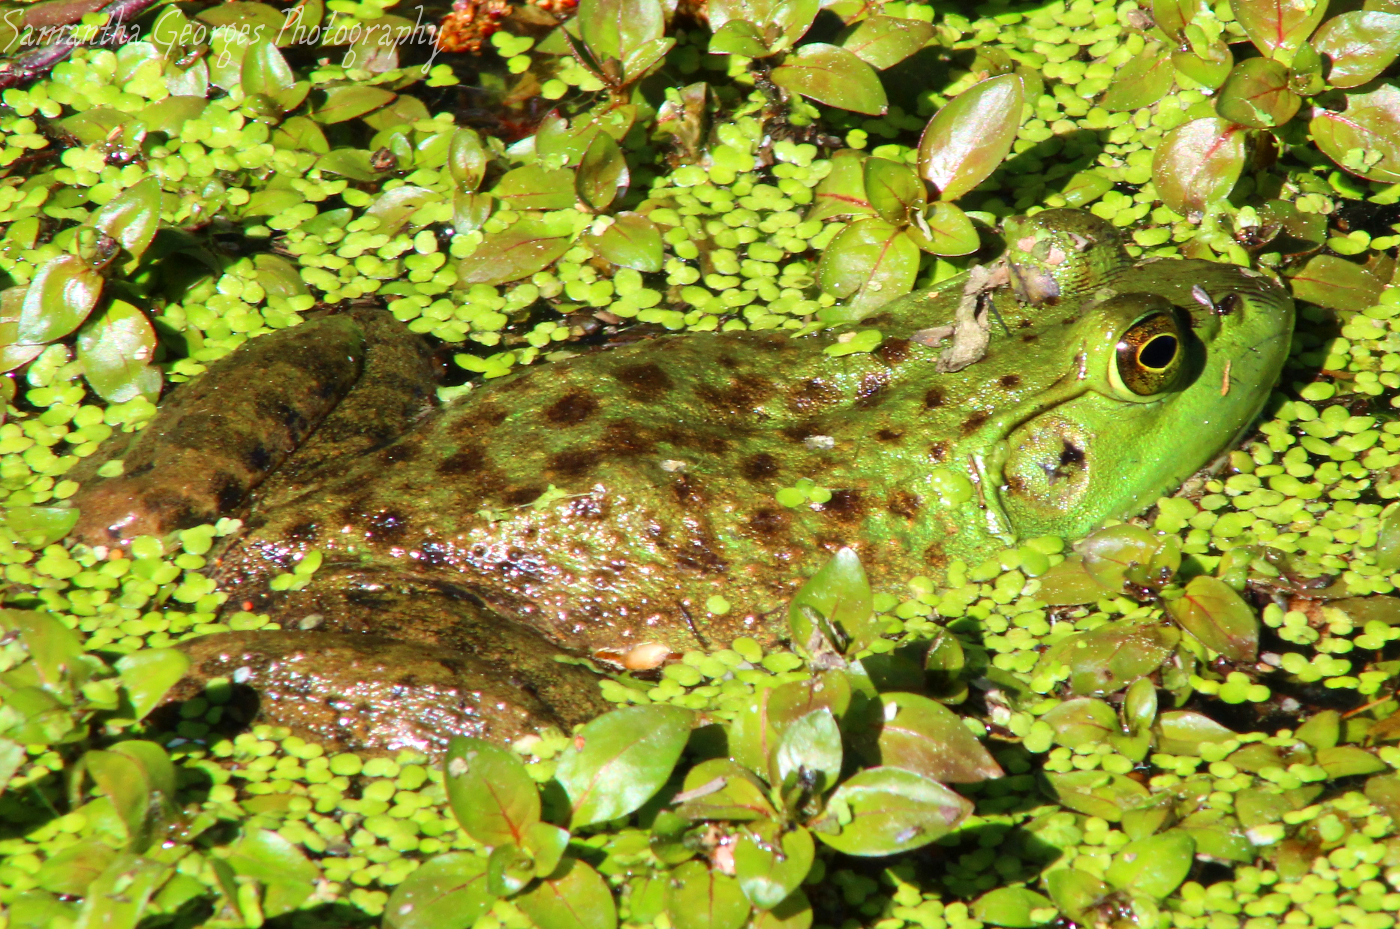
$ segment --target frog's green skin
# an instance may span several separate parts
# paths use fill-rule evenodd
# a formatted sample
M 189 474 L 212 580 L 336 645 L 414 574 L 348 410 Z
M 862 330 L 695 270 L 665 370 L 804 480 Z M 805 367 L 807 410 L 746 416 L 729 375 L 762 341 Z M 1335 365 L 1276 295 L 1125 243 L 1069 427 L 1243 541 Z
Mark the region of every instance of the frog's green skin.
M 774 646 L 785 632 L 782 607 L 799 584 L 841 546 L 856 548 L 877 589 L 893 590 L 914 574 L 938 576 L 953 557 L 976 561 L 1020 538 L 1081 535 L 1106 519 L 1136 513 L 1224 449 L 1258 413 L 1288 352 L 1293 308 L 1284 291 L 1262 275 L 1228 265 L 1181 259 L 1129 264 L 1111 227 L 1079 211 L 1051 211 L 1008 225 L 1012 282 L 989 295 L 1008 331 L 993 322 L 987 356 L 956 373 L 935 372 L 942 349 L 926 331 L 951 322 L 966 276 L 894 302 L 858 325 L 884 336 L 873 352 L 832 356 L 841 334 L 711 333 L 668 337 L 584 355 L 488 383 L 446 409 L 429 411 L 427 365 L 418 343 L 380 313 L 330 317 L 242 349 L 167 409 L 126 455 L 127 475 L 85 485 L 78 538 L 104 546 L 241 511 L 253 494 L 244 532 L 224 551 L 214 574 L 236 607 L 268 612 L 285 627 L 362 632 L 486 656 L 517 669 L 553 649 L 616 661 L 648 642 L 679 652 L 720 647 L 745 634 Z M 1152 312 L 1182 320 L 1183 372 L 1161 392 L 1136 396 L 1112 372 L 1123 333 Z M 324 565 L 304 591 L 273 595 L 267 582 L 313 548 L 324 552 Z M 804 477 L 833 493 L 825 503 L 785 508 L 773 496 Z M 521 684 L 559 710 L 549 673 Z M 715 594 L 733 606 L 721 616 L 705 608 Z

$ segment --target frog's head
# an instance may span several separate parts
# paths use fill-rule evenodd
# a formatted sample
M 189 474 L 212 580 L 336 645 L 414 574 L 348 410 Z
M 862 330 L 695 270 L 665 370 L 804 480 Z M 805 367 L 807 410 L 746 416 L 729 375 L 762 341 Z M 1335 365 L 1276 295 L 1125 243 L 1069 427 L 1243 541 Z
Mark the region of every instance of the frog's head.
M 1069 369 L 1045 394 L 1043 405 L 1009 435 L 1003 504 L 1021 537 L 1043 534 L 1078 535 L 1108 517 L 1134 514 L 1174 487 L 1236 440 L 1259 413 L 1276 381 L 1290 347 L 1294 308 L 1286 292 L 1266 276 L 1239 267 L 1198 260 L 1148 261 L 1117 271 L 1080 302 L 1079 314 L 1058 343 L 1071 357 L 1060 362 Z

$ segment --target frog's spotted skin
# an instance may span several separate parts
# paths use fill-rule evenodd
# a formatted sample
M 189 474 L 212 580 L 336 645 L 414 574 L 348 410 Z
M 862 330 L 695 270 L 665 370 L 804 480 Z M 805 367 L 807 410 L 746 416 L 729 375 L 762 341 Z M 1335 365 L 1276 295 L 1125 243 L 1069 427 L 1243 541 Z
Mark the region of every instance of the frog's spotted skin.
M 1087 245 L 1059 260 L 1045 247 L 1012 245 L 1012 262 L 1055 281 L 1057 298 L 1023 302 L 1006 286 L 988 295 L 1008 328 L 993 327 L 986 357 L 955 374 L 935 372 L 941 350 L 913 337 L 950 321 L 963 293 L 961 278 L 895 302 L 860 325 L 884 334 L 873 353 L 832 356 L 833 332 L 799 339 L 772 333 L 687 334 L 581 356 L 487 384 L 453 405 L 404 425 L 395 439 L 360 390 L 395 399 L 397 416 L 414 397 L 415 339 L 372 316 L 363 324 L 382 330 L 364 347 L 346 316 L 313 322 L 284 337 L 302 347 L 316 327 L 334 327 L 341 366 L 327 366 L 327 380 L 343 383 L 345 365 L 385 371 L 396 387 L 358 386 L 316 432 L 342 438 L 321 444 L 313 467 L 294 452 L 257 492 L 243 535 L 223 553 L 215 575 L 237 606 L 271 613 L 287 629 L 321 616 L 320 627 L 496 656 L 536 695 L 557 684 L 536 657 L 554 649 L 613 660 L 648 642 L 680 651 L 721 646 L 743 634 L 774 645 L 784 630 L 781 607 L 801 581 L 842 545 L 856 548 L 878 588 L 895 589 L 913 574 L 939 575 L 950 558 L 979 559 L 1020 537 L 1083 534 L 1106 518 L 1137 511 L 1219 453 L 1257 414 L 1287 354 L 1293 307 L 1282 290 L 1262 276 L 1229 265 L 1175 260 L 1128 265 L 1107 225 L 1077 211 L 1050 211 L 1021 226 Z M 90 483 L 83 490 L 81 539 L 110 546 L 131 534 L 236 511 L 239 503 L 208 491 L 218 472 L 201 453 L 202 473 L 157 485 L 148 475 Z M 324 565 L 306 591 L 273 595 L 267 581 L 312 548 L 324 552 Z M 804 477 L 832 492 L 827 502 L 784 508 L 773 496 Z M 160 435 L 181 435 L 180 423 L 158 419 L 128 458 L 160 459 Z M 248 417 L 228 410 L 233 423 L 239 475 L 249 469 Z M 285 448 L 288 415 L 264 399 L 270 447 Z M 726 615 L 710 615 L 705 601 L 718 593 L 734 606 Z M 337 461 L 326 453 L 364 435 L 354 456 Z M 237 378 L 236 355 L 204 381 Z M 1192 295 L 1203 289 L 1223 315 Z M 278 336 L 258 341 L 267 358 Z

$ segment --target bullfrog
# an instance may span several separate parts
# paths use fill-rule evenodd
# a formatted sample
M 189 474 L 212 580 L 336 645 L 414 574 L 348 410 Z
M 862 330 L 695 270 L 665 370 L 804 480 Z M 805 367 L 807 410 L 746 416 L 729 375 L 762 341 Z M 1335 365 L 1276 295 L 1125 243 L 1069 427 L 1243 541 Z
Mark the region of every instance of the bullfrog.
M 1005 223 L 1006 256 L 831 330 L 700 332 L 664 336 L 581 354 L 487 382 L 447 405 L 437 405 L 430 349 L 383 310 L 359 307 L 251 341 L 169 398 L 149 427 L 110 454 L 124 461 L 119 475 L 86 479 L 78 497 L 78 541 L 117 550 L 134 539 L 234 516 L 243 524 L 214 554 L 208 572 L 229 597 L 225 610 L 268 615 L 273 630 L 222 633 L 187 642 L 196 682 L 220 674 L 255 690 L 263 718 L 336 745 L 437 750 L 454 732 L 508 740 L 547 724 L 566 727 L 602 711 L 595 668 L 646 668 L 747 635 L 768 648 L 782 644 L 787 599 L 836 550 L 854 548 L 877 589 L 894 590 L 916 574 L 939 578 L 953 559 L 973 562 L 1027 537 L 1079 537 L 1108 518 L 1134 515 L 1220 453 L 1258 414 L 1289 351 L 1293 306 L 1285 291 L 1265 275 L 1237 266 L 1181 259 L 1131 261 L 1113 225 L 1081 210 L 1049 210 Z M 305 586 L 273 582 L 316 550 L 324 560 Z

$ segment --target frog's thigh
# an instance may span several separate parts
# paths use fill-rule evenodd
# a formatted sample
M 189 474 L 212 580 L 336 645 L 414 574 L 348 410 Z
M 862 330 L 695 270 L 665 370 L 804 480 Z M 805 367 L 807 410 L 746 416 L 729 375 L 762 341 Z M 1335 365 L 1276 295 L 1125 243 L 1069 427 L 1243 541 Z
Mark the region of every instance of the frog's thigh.
M 435 407 L 437 379 L 432 354 L 427 342 L 382 309 L 361 308 L 350 313 L 363 330 L 366 348 L 362 377 L 306 441 L 285 462 L 258 492 L 259 507 L 272 507 L 293 497 L 319 477 L 337 472 L 346 461 L 389 444 L 413 426 L 422 415 Z
M 360 325 L 349 317 L 335 315 L 254 340 L 216 364 L 200 379 L 175 391 L 145 430 L 125 447 L 123 475 L 104 479 L 94 477 L 96 462 L 74 476 L 84 484 L 74 500 L 81 515 L 72 537 L 92 545 L 124 544 L 141 534 L 155 535 L 208 522 L 237 511 L 249 493 L 311 433 L 360 377 L 365 342 Z M 112 448 L 119 455 L 124 453 L 115 441 Z
M 179 646 L 191 660 L 190 670 L 168 699 L 177 701 L 199 696 L 210 678 L 229 678 L 247 699 L 235 699 L 233 708 L 246 714 L 242 722 L 288 727 L 296 735 L 332 749 L 391 754 L 408 747 L 440 758 L 452 736 L 470 736 L 506 744 L 549 725 L 568 731 L 567 721 L 555 714 L 537 695 L 476 656 L 365 635 L 288 631 L 219 633 L 187 641 Z

